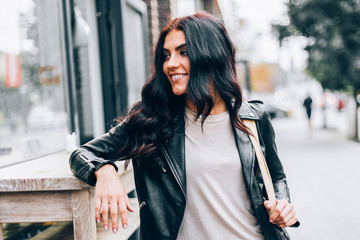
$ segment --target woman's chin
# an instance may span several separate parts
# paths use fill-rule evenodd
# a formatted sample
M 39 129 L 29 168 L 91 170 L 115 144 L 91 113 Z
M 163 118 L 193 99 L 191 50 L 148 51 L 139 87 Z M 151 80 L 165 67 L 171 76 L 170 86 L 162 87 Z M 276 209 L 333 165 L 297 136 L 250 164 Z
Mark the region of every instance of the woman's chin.
M 180 96 L 180 95 L 184 95 L 186 92 L 186 90 L 180 89 L 173 89 L 174 96 L 175 95 Z

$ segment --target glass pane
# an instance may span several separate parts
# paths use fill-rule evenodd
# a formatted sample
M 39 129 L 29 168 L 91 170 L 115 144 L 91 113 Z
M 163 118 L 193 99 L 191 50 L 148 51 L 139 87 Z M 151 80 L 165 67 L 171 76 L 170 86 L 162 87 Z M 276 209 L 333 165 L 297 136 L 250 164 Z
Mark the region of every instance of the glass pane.
M 130 106 L 141 99 L 141 89 L 146 80 L 145 45 L 144 40 L 145 39 L 143 30 L 142 15 L 133 8 L 127 5 L 125 11 L 124 24 L 123 24 L 125 32 L 124 36 L 125 48 L 126 73 L 127 77 L 128 95 L 128 102 L 129 106 Z
M 74 50 L 73 48 L 74 64 L 76 69 L 75 73 L 76 83 L 76 88 L 77 104 L 79 121 L 80 139 L 81 143 L 87 142 L 94 137 L 94 133 L 92 105 L 91 84 L 90 78 L 89 45 L 89 41 L 90 27 L 87 22 L 86 18 L 88 14 L 86 10 L 86 2 L 82 0 L 75 0 L 74 3 L 75 4 L 74 11 L 75 15 L 74 22 Z
M 0 11 L 0 135 L 0 167 L 26 160 L 65 149 L 65 142 L 67 131 L 67 114 L 65 110 L 64 76 L 61 22 L 61 17 L 58 0 L 22 0 L 20 1 L 2 1 Z

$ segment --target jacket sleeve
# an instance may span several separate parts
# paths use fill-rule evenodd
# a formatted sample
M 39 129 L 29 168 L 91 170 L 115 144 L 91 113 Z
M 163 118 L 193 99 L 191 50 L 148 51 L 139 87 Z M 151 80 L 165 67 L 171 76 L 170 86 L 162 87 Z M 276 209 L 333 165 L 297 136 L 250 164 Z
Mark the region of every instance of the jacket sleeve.
M 275 139 L 275 132 L 271 123 L 270 116 L 266 111 L 264 105 L 259 103 L 251 104 L 251 106 L 256 112 L 260 119 L 258 123 L 259 134 L 260 142 L 270 173 L 273 183 L 276 196 L 277 199 L 287 199 L 290 203 L 290 195 L 283 167 L 278 155 Z
M 96 181 L 95 171 L 101 167 L 106 164 L 110 164 L 114 166 L 117 172 L 118 169 L 114 162 L 117 160 L 125 159 L 123 158 L 127 155 L 124 153 L 119 153 L 119 151 L 124 144 L 126 140 L 126 136 L 122 124 L 120 124 L 115 127 L 109 130 L 109 132 L 97 138 L 96 138 L 81 146 L 71 154 L 69 161 L 71 170 L 74 174 L 74 175 L 90 185 L 95 187 Z

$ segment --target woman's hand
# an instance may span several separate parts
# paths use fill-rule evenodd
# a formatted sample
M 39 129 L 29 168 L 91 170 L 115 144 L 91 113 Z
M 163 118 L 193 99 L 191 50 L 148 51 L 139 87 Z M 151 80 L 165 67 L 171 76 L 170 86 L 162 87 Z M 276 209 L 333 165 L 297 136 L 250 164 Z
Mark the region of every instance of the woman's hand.
M 95 214 L 96 220 L 99 224 L 102 216 L 104 229 L 107 230 L 109 229 L 109 221 L 108 217 L 110 208 L 110 215 L 112 223 L 112 229 L 115 234 L 118 232 L 118 212 L 120 212 L 120 216 L 123 228 L 125 229 L 128 227 L 128 223 L 127 210 L 133 212 L 133 209 L 131 205 L 125 189 L 121 179 L 115 170 L 113 166 L 108 164 L 103 166 L 99 169 L 95 173 L 97 179 L 95 193 Z
M 291 226 L 297 222 L 298 221 L 293 205 L 283 198 L 282 200 L 276 200 L 277 204 L 269 219 L 271 223 L 278 225 L 280 227 L 287 227 Z M 269 213 L 270 209 L 271 211 L 272 205 L 269 201 L 265 201 L 264 204 L 265 207 Z

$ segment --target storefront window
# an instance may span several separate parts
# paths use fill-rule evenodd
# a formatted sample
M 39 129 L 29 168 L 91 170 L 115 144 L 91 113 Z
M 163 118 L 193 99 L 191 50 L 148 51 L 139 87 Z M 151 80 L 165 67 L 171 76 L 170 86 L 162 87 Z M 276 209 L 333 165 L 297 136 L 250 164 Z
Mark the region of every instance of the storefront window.
M 68 117 L 65 108 L 65 91 L 64 56 L 61 9 L 58 0 L 20 0 L 18 1 L 3 1 L 0 10 L 0 119 L 0 167 L 2 167 L 65 149 Z

